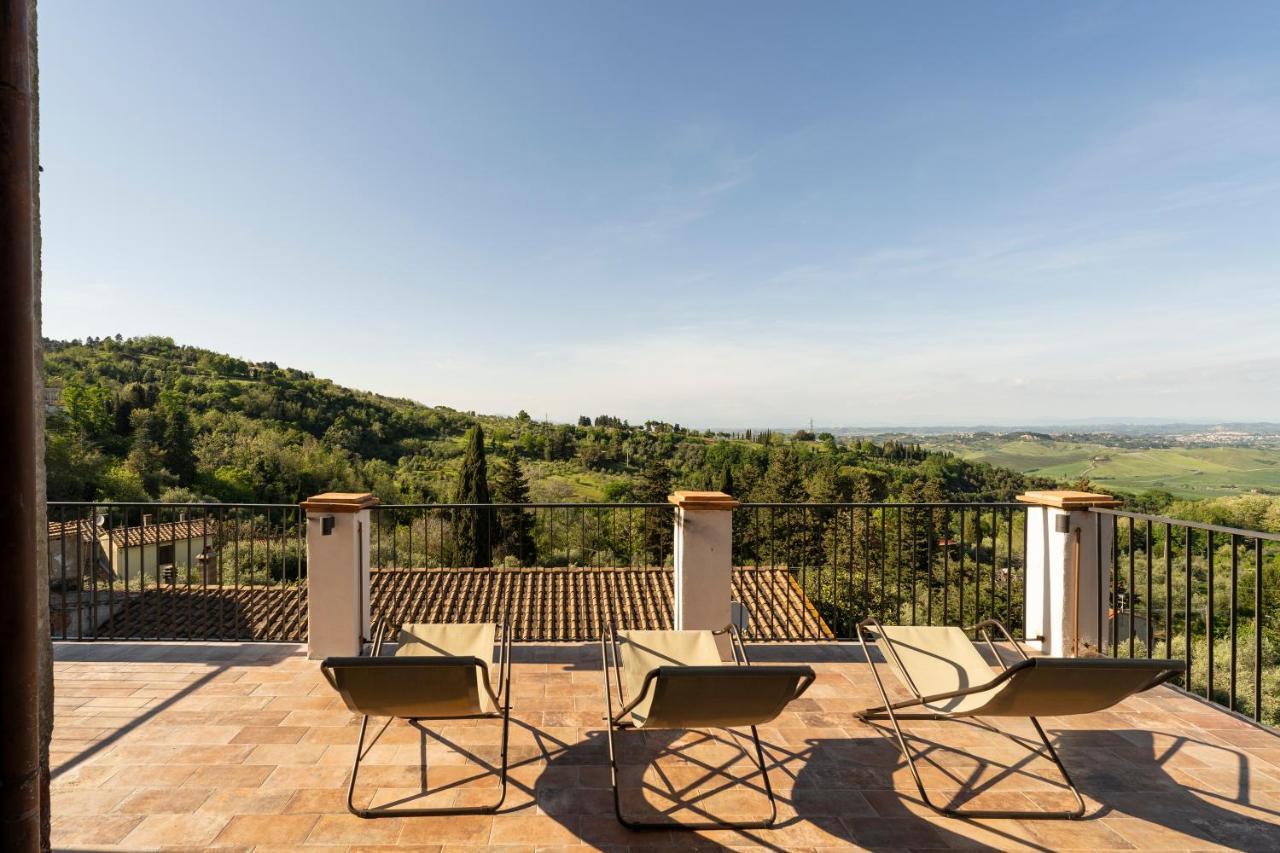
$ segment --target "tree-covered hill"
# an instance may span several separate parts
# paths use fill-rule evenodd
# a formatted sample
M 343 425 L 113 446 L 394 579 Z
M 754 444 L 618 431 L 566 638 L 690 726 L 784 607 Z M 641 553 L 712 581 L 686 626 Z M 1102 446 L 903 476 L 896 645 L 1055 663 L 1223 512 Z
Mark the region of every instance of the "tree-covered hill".
M 607 500 L 663 500 L 671 488 L 722 488 L 741 498 L 766 501 L 916 500 L 1006 500 L 1025 488 L 1052 485 L 1051 481 L 899 442 L 840 441 L 828 434 L 710 433 L 658 422 L 635 425 L 607 415 L 580 418 L 575 425 L 534 422 L 523 410 L 517 417 L 484 416 L 346 388 L 307 372 L 233 357 L 155 337 L 45 341 L 48 399 L 48 497 L 55 500 L 194 500 L 289 502 L 325 490 L 371 490 L 386 502 L 449 501 L 464 452 L 463 436 L 473 423 L 483 424 L 489 455 L 514 459 L 529 481 L 529 497 L 536 501 Z

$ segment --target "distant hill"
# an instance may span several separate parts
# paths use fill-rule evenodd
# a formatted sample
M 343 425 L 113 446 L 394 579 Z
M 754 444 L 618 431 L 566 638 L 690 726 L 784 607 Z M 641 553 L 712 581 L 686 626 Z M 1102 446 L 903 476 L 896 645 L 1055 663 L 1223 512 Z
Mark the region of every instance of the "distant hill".
M 48 497 L 67 500 L 194 500 L 290 502 L 324 490 L 371 490 L 387 502 L 433 502 L 450 500 L 467 430 L 478 424 L 484 429 L 492 469 L 498 456 L 514 459 L 534 501 L 662 500 L 673 487 L 723 488 L 742 498 L 769 500 L 1004 500 L 1027 488 L 1051 486 L 1054 481 L 900 440 L 838 439 L 829 433 L 697 432 L 655 420 L 638 426 L 608 415 L 582 416 L 576 424 L 541 423 L 528 417 L 485 416 L 346 388 L 307 372 L 180 345 L 161 337 L 45 341 L 48 396 Z
M 1111 491 L 1134 492 L 1161 490 L 1181 499 L 1226 496 L 1249 492 L 1280 494 L 1280 446 L 1273 440 L 1265 438 L 1222 446 L 1209 446 L 1208 442 L 1139 439 L 1110 435 L 1072 436 L 1068 438 L 1037 435 L 1016 436 L 1005 434 L 997 436 L 940 436 L 921 440 L 930 449 L 954 453 L 964 458 L 1060 481 L 1075 481 L 1086 477 L 1093 485 Z

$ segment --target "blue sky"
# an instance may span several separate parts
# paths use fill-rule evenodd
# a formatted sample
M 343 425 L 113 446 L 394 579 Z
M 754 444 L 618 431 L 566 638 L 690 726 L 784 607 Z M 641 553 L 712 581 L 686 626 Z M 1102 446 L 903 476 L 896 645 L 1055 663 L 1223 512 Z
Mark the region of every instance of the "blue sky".
M 586 3 L 46 2 L 40 7 L 45 335 L 149 334 L 314 371 L 344 384 L 468 410 L 569 418 L 585 412 L 713 426 L 1028 423 L 1099 417 L 1280 421 L 1280 4 L 1112 3 Z

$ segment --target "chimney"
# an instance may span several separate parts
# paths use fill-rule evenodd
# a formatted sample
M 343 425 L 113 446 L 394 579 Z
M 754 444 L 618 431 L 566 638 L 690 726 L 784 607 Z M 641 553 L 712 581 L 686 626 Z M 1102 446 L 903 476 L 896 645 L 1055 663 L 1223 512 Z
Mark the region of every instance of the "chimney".
M 149 514 L 142 514 L 142 526 L 146 526 L 151 524 L 152 516 Z

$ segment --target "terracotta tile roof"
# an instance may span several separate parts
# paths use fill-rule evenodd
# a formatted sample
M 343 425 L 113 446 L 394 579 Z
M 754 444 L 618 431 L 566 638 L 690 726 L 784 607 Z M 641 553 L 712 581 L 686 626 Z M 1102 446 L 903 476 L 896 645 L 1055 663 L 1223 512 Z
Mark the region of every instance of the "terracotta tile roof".
M 469 569 L 385 570 L 371 573 L 371 608 L 392 623 L 501 621 L 508 601 L 515 641 L 582 642 L 598 639 L 600 621 L 609 620 L 618 628 L 671 628 L 673 607 L 673 571 L 669 569 L 591 569 Z M 306 588 L 301 585 L 282 589 L 156 589 L 125 598 L 117 592 L 115 615 L 98 630 L 101 637 L 210 638 L 306 641 Z M 785 568 L 735 568 L 732 596 L 748 608 L 748 639 L 767 641 L 806 637 L 831 639 L 833 634 Z
M 135 547 L 142 543 L 151 544 L 184 541 L 190 539 L 213 539 L 218 533 L 218 522 L 216 518 L 199 518 L 117 528 L 106 531 L 99 527 L 99 533 L 108 532 L 114 547 Z
M 78 538 L 85 542 L 93 542 L 94 532 L 92 523 L 87 520 L 72 520 L 68 521 L 48 521 L 48 538 L 52 540 L 66 538 L 70 540 Z
M 114 592 L 109 598 L 106 590 L 98 590 L 96 600 L 99 606 L 112 602 L 113 615 L 96 630 L 99 638 L 122 639 L 199 639 L 260 640 L 304 642 L 306 638 L 306 586 L 302 584 L 278 588 L 202 588 L 194 585 L 190 590 L 181 585 L 171 588 L 149 589 L 143 594 Z
M 393 623 L 501 621 L 504 603 L 509 601 L 514 638 L 519 641 L 586 641 L 598 639 L 600 622 L 607 620 L 620 628 L 662 629 L 672 627 L 674 571 L 656 568 L 634 569 L 585 568 L 556 569 L 529 568 L 525 569 L 462 569 L 374 571 L 371 593 L 374 609 Z M 733 572 L 733 598 L 746 604 L 749 615 L 749 635 L 762 641 L 799 636 L 829 637 L 833 635 L 785 569 L 740 568 Z

